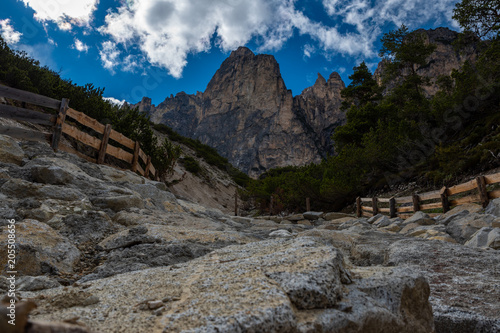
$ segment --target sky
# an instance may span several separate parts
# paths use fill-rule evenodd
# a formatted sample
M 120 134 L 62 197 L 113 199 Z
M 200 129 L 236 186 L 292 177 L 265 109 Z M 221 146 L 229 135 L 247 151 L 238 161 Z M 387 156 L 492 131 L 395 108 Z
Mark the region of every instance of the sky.
M 333 71 L 338 72 L 347 85 L 353 68 L 364 60 L 373 72 L 379 61 L 380 38 L 383 34 L 404 24 L 410 29 L 446 27 L 459 31 L 459 25 L 451 19 L 456 0 L 258 0 L 1 0 L 0 33 L 11 48 L 24 51 L 65 78 L 81 85 L 88 83 L 105 88 L 104 96 L 116 101 L 139 102 L 143 96 L 149 96 L 156 105 L 168 97 L 182 91 L 191 94 L 204 90 L 221 63 L 239 46 L 246 46 L 256 53 L 272 54 L 277 60 L 285 83 L 295 96 L 314 83 L 319 73 L 327 79 Z

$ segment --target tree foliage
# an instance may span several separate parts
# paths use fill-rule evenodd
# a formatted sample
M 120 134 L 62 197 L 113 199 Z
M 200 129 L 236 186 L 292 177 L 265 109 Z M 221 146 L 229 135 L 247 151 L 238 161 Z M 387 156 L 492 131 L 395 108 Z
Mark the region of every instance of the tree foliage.
M 497 37 L 500 30 L 500 2 L 497 0 L 462 0 L 461 2 L 456 4 L 453 17 L 464 29 L 464 30 L 473 32 L 480 37 L 495 38 Z
M 122 107 L 115 106 L 103 99 L 104 88 L 96 87 L 92 84 L 78 85 L 69 80 L 61 78 L 58 73 L 46 67 L 42 67 L 39 62 L 29 57 L 26 52 L 11 50 L 0 35 L 0 82 L 16 88 L 47 96 L 56 99 L 69 98 L 71 107 L 103 123 L 112 125 L 114 129 L 133 140 L 139 141 L 144 152 L 152 158 L 153 165 L 160 171 L 160 176 L 163 178 L 171 172 L 180 153 L 180 148 L 167 142 L 159 143 L 151 128 L 149 118 L 146 114 L 139 112 L 137 108 L 132 108 L 126 105 Z

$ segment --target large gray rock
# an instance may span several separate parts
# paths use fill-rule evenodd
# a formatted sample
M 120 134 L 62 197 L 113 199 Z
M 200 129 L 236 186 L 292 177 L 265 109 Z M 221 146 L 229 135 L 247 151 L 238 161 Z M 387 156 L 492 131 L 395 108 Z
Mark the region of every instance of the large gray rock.
M 318 219 L 323 217 L 324 213 L 323 212 L 319 212 L 310 211 L 303 213 L 304 218 L 308 220 L 318 220 Z
M 10 137 L 11 136 L 0 135 L 0 162 L 7 163 L 11 163 L 21 165 L 23 159 L 25 155 L 23 151 L 17 142 L 17 141 Z
M 429 287 L 424 278 L 415 276 L 408 272 L 390 268 L 370 269 L 357 269 L 353 278 L 344 266 L 342 256 L 338 250 L 310 237 L 302 237 L 292 240 L 271 240 L 227 247 L 186 263 L 134 272 L 70 287 L 44 291 L 35 319 L 56 320 L 78 316 L 81 322 L 97 331 L 158 332 L 323 332 L 339 331 L 360 332 L 376 331 L 383 328 L 390 332 L 433 332 L 432 312 L 428 301 Z M 68 299 L 83 292 L 86 297 L 98 295 L 99 302 L 89 306 L 54 306 L 56 300 Z
M 484 227 L 492 227 L 492 224 L 496 217 L 492 215 L 473 213 L 460 216 L 458 216 L 449 222 L 446 226 L 446 232 L 455 239 L 459 243 L 463 244 L 470 239 L 475 232 Z
M 485 213 L 493 215 L 497 217 L 500 217 L 500 198 L 496 198 L 498 199 L 491 200 L 485 210 Z
M 500 250 L 500 228 L 495 228 L 483 227 L 476 232 L 465 244 L 466 246 L 487 248 L 488 247 L 496 250 Z
M 414 238 L 400 240 L 391 244 L 388 248 L 385 264 L 391 266 L 406 267 L 427 277 L 431 288 L 430 300 L 432 304 L 436 326 L 438 332 L 456 332 L 460 333 L 473 332 L 497 332 L 500 327 L 500 302 L 500 289 L 495 287 L 500 285 L 500 257 L 497 251 L 473 248 L 454 243 L 430 241 Z
M 16 241 L 17 249 L 16 264 L 15 268 L 20 275 L 28 275 L 35 276 L 43 274 L 54 274 L 61 273 L 68 274 L 72 273 L 80 259 L 80 252 L 71 242 L 49 226 L 36 220 L 26 220 L 16 223 Z M 0 236 L 0 244 L 1 248 L 7 249 L 8 233 L 7 228 L 4 227 Z M 7 264 L 7 251 L 0 251 L 0 261 Z M 6 265 L 1 268 L 3 273 L 8 270 Z

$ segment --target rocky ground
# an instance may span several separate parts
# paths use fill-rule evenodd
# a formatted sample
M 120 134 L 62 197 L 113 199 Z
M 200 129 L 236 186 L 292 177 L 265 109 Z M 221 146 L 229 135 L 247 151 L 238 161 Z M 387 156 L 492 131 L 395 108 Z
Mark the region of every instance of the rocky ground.
M 7 293 L 10 286 L 7 276 L 8 219 L 16 219 L 17 271 L 17 326 L 13 327 L 5 322 L 5 314 L 0 317 L 0 332 L 367 332 L 500 332 L 500 200 L 494 200 L 486 210 L 474 205 L 458 207 L 444 215 L 434 218 L 418 213 L 406 220 L 378 216 L 368 219 L 336 213 L 306 213 L 292 216 L 250 218 L 230 216 L 217 209 L 205 207 L 171 193 L 164 184 L 145 179 L 130 172 L 88 163 L 73 155 L 53 152 L 46 143 L 20 142 L 0 135 L 0 259 L 1 265 L 0 292 Z M 25 329 L 23 322 L 32 311 Z M 0 313 L 6 313 L 6 306 L 0 306 Z

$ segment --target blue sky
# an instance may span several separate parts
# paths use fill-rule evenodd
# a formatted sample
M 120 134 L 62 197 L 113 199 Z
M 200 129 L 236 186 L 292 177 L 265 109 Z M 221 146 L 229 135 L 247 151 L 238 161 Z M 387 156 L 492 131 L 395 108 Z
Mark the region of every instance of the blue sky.
M 145 96 L 151 97 L 156 105 L 172 94 L 184 91 L 190 94 L 205 90 L 207 84 L 224 59 L 239 46 L 246 46 L 256 53 L 273 54 L 278 61 L 286 86 L 296 95 L 314 83 L 319 72 L 326 78 L 334 71 L 339 72 L 346 84 L 354 66 L 364 60 L 374 70 L 378 61 L 379 40 L 383 33 L 404 24 L 413 29 L 446 26 L 458 31 L 458 26 L 451 18 L 456 0 L 356 0 L 352 1 L 336 0 L 3 0 L 0 15 L 0 33 L 12 48 L 23 51 L 77 84 L 93 83 L 97 87 L 105 87 L 104 96 L 135 103 Z

